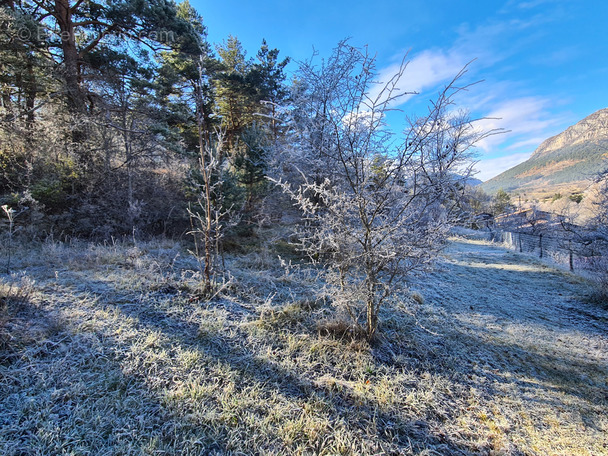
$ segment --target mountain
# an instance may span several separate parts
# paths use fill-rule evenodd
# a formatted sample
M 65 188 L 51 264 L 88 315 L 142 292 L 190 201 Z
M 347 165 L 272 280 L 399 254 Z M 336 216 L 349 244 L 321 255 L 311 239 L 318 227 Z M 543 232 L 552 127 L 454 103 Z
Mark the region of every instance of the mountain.
M 466 184 L 472 187 L 475 187 L 483 184 L 483 181 L 473 177 L 469 177 L 466 181 Z
M 537 198 L 547 197 L 559 193 L 565 194 L 582 192 L 589 184 L 596 173 L 605 167 L 608 156 L 608 108 L 597 111 L 561 133 L 546 140 L 538 147 L 528 160 L 506 171 L 482 184 L 482 188 L 485 192 L 493 194 L 501 188 L 510 193 L 521 193 Z

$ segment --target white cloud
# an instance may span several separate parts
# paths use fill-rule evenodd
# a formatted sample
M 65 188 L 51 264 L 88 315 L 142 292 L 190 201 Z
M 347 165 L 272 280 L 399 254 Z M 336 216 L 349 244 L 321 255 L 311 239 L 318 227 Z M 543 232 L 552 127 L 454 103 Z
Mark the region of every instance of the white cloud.
M 403 75 L 396 84 L 394 95 L 402 94 L 392 105 L 393 108 L 403 104 L 412 97 L 414 93 L 420 93 L 433 88 L 452 79 L 460 72 L 467 62 L 458 54 L 432 50 L 426 50 L 416 55 L 408 61 Z M 372 100 L 379 96 L 383 87 L 400 71 L 401 63 L 397 63 L 380 70 L 378 77 L 379 84 L 371 90 L 369 96 Z
M 540 137 L 546 138 L 547 131 L 553 131 L 562 119 L 556 118 L 548 111 L 552 101 L 542 97 L 522 97 L 500 101 L 496 101 L 494 109 L 487 114 L 485 119 L 479 121 L 477 127 L 483 130 L 502 129 L 506 130 L 505 134 L 490 136 L 477 145 L 485 152 L 488 153 L 509 142 L 517 144 L 521 147 L 532 144 Z M 512 150 L 516 149 L 512 143 L 507 149 Z
M 488 180 L 526 160 L 530 157 L 531 153 L 517 153 L 506 156 L 490 159 L 486 159 L 482 160 L 475 165 L 475 168 L 478 172 L 475 177 L 485 182 Z
M 454 53 L 446 53 L 439 51 L 424 51 L 413 58 L 409 63 L 402 81 L 404 89 L 413 90 L 419 92 L 436 87 L 440 83 L 445 82 L 452 79 L 464 66 L 467 63 L 462 56 Z
M 531 1 L 526 1 L 518 3 L 517 6 L 520 9 L 532 9 L 545 4 L 548 3 L 560 3 L 553 0 L 533 0 Z
M 517 142 L 514 143 L 506 147 L 505 150 L 510 151 L 519 150 L 526 149 L 524 150 L 532 149 L 536 149 L 543 141 L 547 139 L 547 137 L 534 137 Z
M 527 159 L 538 145 L 545 139 L 560 132 L 573 119 L 563 115 L 556 115 L 554 111 L 562 101 L 534 93 L 525 80 L 494 79 L 474 86 L 468 91 L 459 93 L 457 100 L 459 106 L 470 110 L 473 117 L 480 118 L 476 126 L 483 131 L 502 129 L 505 133 L 489 136 L 477 145 L 483 157 L 478 167 L 480 179 L 486 180 Z M 536 6 L 544 1 L 531 0 L 507 5 L 511 12 L 500 20 L 491 20 L 473 27 L 465 23 L 458 27 L 458 37 L 451 46 L 444 49 L 434 49 L 413 53 L 398 87 L 404 93 L 413 91 L 424 94 L 440 88 L 450 82 L 472 59 L 476 59 L 462 83 L 466 84 L 484 78 L 484 73 L 501 74 L 495 70 L 508 70 L 509 59 L 534 43 L 534 32 L 540 24 L 551 21 L 551 15 L 533 15 L 522 20 L 521 15 L 512 12 Z M 399 64 L 393 64 L 381 70 L 378 79 L 386 83 L 399 69 Z M 576 52 L 575 47 L 547 57 L 551 63 L 565 58 Z M 393 108 L 408 102 L 414 95 L 406 95 L 393 104 Z
M 492 21 L 472 27 L 466 23 L 460 25 L 457 30 L 458 36 L 453 45 L 445 49 L 429 49 L 407 55 L 407 65 L 403 74 L 396 87 L 401 94 L 405 94 L 392 104 L 393 108 L 402 105 L 412 98 L 412 92 L 419 93 L 438 89 L 450 82 L 469 64 L 472 64 L 466 71 L 479 72 L 503 61 L 526 45 L 525 30 L 535 27 L 542 19 L 532 18 L 527 20 L 515 19 L 500 21 Z M 399 61 L 380 70 L 378 78 L 380 84 L 370 92 L 370 99 L 378 96 L 382 87 L 400 70 L 401 58 Z M 465 85 L 480 80 L 474 75 L 460 82 Z M 497 87 L 486 88 L 489 94 L 488 98 L 493 99 L 492 93 L 496 91 Z M 498 82 L 498 90 L 506 83 Z M 478 90 L 478 85 L 474 90 Z
M 570 119 L 562 115 L 557 117 L 553 111 L 559 101 L 543 96 L 535 95 L 523 81 L 495 80 L 475 85 L 468 91 L 460 93 L 457 100 L 459 105 L 472 111 L 472 115 L 481 119 L 476 126 L 484 131 L 503 130 L 502 134 L 488 136 L 477 145 L 485 157 L 514 153 L 513 157 L 495 158 L 491 165 L 503 172 L 505 164 L 521 162 L 523 156 L 528 156 L 545 139 L 560 132 Z M 547 18 L 533 17 L 527 20 L 512 19 L 501 21 L 491 21 L 473 28 L 464 23 L 459 28 L 459 38 L 448 50 L 427 50 L 414 56 L 405 72 L 403 85 L 421 93 L 448 83 L 473 57 L 478 59 L 470 66 L 470 73 L 464 83 L 476 80 L 476 74 L 482 74 L 505 60 L 519 48 L 527 45 L 526 31 Z M 395 69 L 395 66 L 385 69 L 382 74 Z M 486 172 L 492 174 L 492 170 L 488 168 Z M 551 56 L 554 60 L 560 56 Z

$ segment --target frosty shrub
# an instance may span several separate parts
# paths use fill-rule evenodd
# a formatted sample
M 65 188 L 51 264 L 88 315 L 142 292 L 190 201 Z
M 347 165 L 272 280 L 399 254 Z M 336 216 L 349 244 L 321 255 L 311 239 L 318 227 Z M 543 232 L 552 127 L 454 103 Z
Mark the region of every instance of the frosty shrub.
M 194 239 L 194 250 L 189 252 L 197 259 L 203 281 L 202 288 L 203 295 L 207 297 L 216 295 L 219 285 L 217 273 L 222 270 L 221 251 L 221 245 L 225 231 L 238 222 L 231 207 L 227 207 L 225 200 L 225 183 L 222 171 L 223 163 L 221 153 L 224 138 L 222 130 L 217 130 L 214 136 L 209 135 L 205 138 L 199 122 L 199 146 L 200 152 L 199 163 L 200 182 L 197 186 L 197 204 L 188 208 L 188 213 L 190 217 L 191 228 L 188 232 Z
M 343 41 L 334 51 L 331 58 L 316 67 L 311 62 L 301 65 L 294 95 L 293 136 L 283 155 L 282 176 L 274 179 L 292 198 L 304 214 L 305 225 L 300 235 L 302 246 L 312 259 L 322 264 L 332 301 L 347 312 L 354 324 L 361 327 L 370 341 L 377 333 L 380 309 L 406 286 L 405 277 L 430 264 L 444 244 L 450 223 L 459 215 L 459 202 L 466 178 L 470 175 L 472 145 L 490 133 L 479 133 L 466 113 L 453 111 L 453 96 L 460 90 L 455 84 L 464 74 L 464 70 L 438 95 L 425 116 L 408 119 L 408 126 L 398 139 L 385 126 L 385 115 L 403 93 L 398 88 L 406 68 L 406 63 L 385 83 L 378 83 L 374 60 L 365 49 L 354 48 Z
M 592 269 L 594 273 L 595 289 L 593 299 L 608 307 L 608 169 L 605 169 L 595 178 L 598 185 L 597 194 L 594 204 L 594 216 L 591 222 L 591 228 L 593 236 L 599 255 L 592 260 Z

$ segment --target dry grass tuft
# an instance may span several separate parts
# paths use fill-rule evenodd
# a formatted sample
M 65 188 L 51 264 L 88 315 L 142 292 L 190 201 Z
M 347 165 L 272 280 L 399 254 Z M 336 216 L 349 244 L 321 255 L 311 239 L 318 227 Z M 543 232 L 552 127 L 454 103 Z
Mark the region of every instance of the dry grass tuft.
M 412 300 L 419 304 L 420 305 L 424 304 L 425 301 L 423 296 L 418 292 L 412 292 L 410 296 Z
M 588 298 L 591 303 L 601 306 L 606 309 L 608 309 L 608 258 L 604 257 L 600 257 L 595 259 L 592 265 L 593 273 L 591 286 L 588 294 Z
M 32 295 L 33 294 L 35 282 L 26 275 L 25 274 L 19 275 L 13 274 L 5 279 L 0 278 L 0 306 L 6 310 L 9 306 L 13 308 L 19 308 L 27 303 Z
M 332 318 L 332 319 L 321 321 L 317 323 L 317 330 L 320 335 L 325 337 L 329 337 L 337 340 L 349 342 L 358 341 L 368 341 L 364 329 L 357 325 L 352 324 L 349 320 Z
M 0 279 L 0 361 L 2 358 L 2 352 L 8 353 L 12 353 L 19 343 L 19 339 L 23 336 L 17 329 L 22 321 L 27 310 L 26 307 L 34 291 L 34 283 L 30 278 L 25 275 L 16 275 L 14 274 L 5 279 Z

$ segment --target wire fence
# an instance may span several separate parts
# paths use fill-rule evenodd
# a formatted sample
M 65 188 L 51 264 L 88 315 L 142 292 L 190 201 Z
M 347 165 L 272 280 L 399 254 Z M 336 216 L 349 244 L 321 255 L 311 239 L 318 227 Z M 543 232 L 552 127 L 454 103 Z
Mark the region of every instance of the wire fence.
M 593 240 L 578 240 L 565 237 L 552 237 L 545 234 L 530 234 L 518 232 L 502 231 L 495 231 L 490 234 L 491 241 L 503 244 L 508 248 L 514 251 L 534 255 L 551 261 L 561 265 L 568 266 L 571 271 L 580 270 L 591 270 L 605 251 L 605 246 L 601 245 Z

